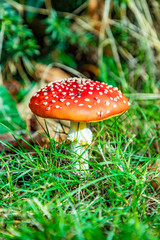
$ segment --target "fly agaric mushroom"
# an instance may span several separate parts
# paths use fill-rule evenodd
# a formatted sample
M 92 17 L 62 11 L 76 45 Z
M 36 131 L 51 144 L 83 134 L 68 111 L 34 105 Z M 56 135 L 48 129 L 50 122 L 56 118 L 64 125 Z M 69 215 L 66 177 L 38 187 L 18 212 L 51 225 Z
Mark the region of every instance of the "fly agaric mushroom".
M 71 149 L 78 154 L 83 156 L 84 159 L 88 160 L 88 151 L 86 146 L 90 145 L 92 141 L 92 133 L 90 129 L 86 125 L 87 122 L 95 122 L 103 120 L 123 113 L 129 108 L 129 104 L 128 100 L 117 87 L 94 81 L 89 79 L 79 78 L 73 77 L 75 78 L 70 78 L 59 80 L 55 82 L 52 82 L 37 92 L 31 99 L 29 105 L 30 108 L 35 115 L 45 118 L 62 119 L 71 121 L 70 130 L 67 137 L 67 140 L 71 141 Z M 87 169 L 90 167 L 83 160 L 83 164 L 81 160 L 80 165 L 75 164 L 78 169 L 82 168 Z

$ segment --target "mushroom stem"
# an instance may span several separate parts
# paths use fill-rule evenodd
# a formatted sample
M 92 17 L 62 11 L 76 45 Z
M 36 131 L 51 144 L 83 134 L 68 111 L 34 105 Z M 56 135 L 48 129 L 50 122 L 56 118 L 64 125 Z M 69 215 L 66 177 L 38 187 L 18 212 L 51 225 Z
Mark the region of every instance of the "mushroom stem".
M 85 160 L 88 160 L 88 145 L 90 145 L 92 141 L 92 133 L 91 131 L 87 126 L 86 122 L 77 122 L 71 121 L 70 130 L 67 137 L 67 140 L 71 141 L 71 150 L 75 152 L 77 154 L 81 156 L 80 164 L 77 164 L 76 162 L 76 168 L 79 169 L 85 169 L 85 170 L 89 169 L 89 167 L 88 163 L 85 163 Z

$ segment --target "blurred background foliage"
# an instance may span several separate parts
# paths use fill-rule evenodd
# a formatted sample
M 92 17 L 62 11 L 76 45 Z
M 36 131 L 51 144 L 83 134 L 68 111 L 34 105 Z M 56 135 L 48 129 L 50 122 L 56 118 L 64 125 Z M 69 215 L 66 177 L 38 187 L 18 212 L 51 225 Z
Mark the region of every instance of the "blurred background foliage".
M 158 94 L 160 85 L 159 78 L 160 73 L 159 60 L 160 62 L 159 53 L 160 49 L 159 34 L 159 2 L 155 0 L 154 1 L 112 0 L 105 1 L 95 0 L 64 1 L 40 0 L 36 1 L 28 0 L 24 1 L 6 0 L 8 1 L 0 0 L 0 82 L 1 86 L 6 87 L 16 103 L 23 101 L 26 95 L 39 80 L 36 74 L 36 67 L 38 63 L 42 63 L 46 65 L 51 64 L 57 65 L 72 76 L 75 75 L 74 69 L 89 78 L 117 86 L 125 92 L 130 93 L 151 93 Z M 7 102 L 3 101 L 3 111 L 1 111 L 1 119 L 5 117 L 5 125 L 10 126 L 5 116 L 5 104 L 9 106 Z M 11 118 L 17 116 L 17 120 L 22 121 L 17 111 L 9 116 Z M 18 124 L 20 128 L 26 124 Z M 3 126 L 2 134 L 5 131 Z M 4 98 L 5 95 L 2 88 Z

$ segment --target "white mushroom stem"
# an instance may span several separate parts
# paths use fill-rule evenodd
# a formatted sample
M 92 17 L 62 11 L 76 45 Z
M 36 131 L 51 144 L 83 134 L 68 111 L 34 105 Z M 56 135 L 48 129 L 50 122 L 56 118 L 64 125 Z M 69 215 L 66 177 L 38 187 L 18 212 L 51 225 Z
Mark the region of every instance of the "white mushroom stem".
M 87 124 L 84 122 L 77 122 L 71 121 L 70 131 L 69 132 L 67 138 L 67 140 L 71 141 L 71 150 L 73 151 L 80 156 L 81 156 L 80 163 L 75 165 L 77 169 L 82 169 L 86 170 L 90 168 L 89 167 L 88 163 L 85 162 L 85 160 L 88 160 L 88 146 L 91 144 L 92 140 L 92 133 L 90 129 L 88 127 L 87 129 Z

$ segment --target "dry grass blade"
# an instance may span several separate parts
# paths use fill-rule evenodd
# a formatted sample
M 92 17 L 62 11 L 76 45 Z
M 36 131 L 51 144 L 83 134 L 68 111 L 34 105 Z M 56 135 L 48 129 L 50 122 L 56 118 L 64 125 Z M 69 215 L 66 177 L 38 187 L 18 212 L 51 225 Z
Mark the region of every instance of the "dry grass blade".
M 139 9 L 134 1 L 129 1 L 129 4 L 128 5 L 131 10 L 134 14 L 137 19 L 137 21 L 141 29 L 141 33 L 142 33 L 145 38 L 146 36 L 146 42 L 148 43 L 147 41 L 149 36 L 157 42 L 159 42 L 159 41 L 155 28 L 154 28 L 152 20 L 148 21 L 149 20 L 145 18 L 144 14 L 141 13 L 141 9 L 140 11 Z M 146 8 L 148 12 L 149 12 L 148 8 L 145 3 L 145 10 Z M 149 17 L 150 19 L 152 18 L 150 17 Z
M 132 93 L 130 94 L 126 94 L 127 97 L 134 98 L 136 100 L 160 100 L 160 94 L 156 94 L 152 93 L 154 94 L 150 93 Z

